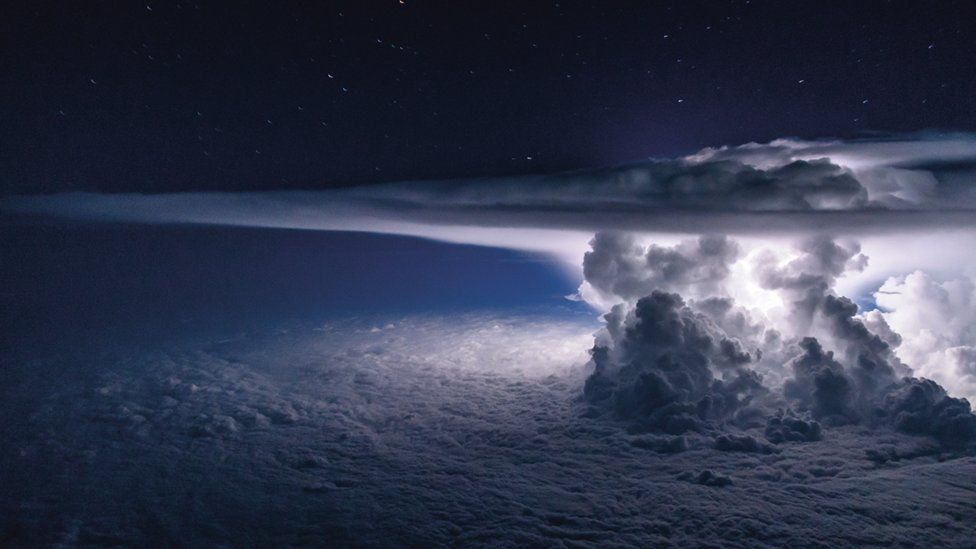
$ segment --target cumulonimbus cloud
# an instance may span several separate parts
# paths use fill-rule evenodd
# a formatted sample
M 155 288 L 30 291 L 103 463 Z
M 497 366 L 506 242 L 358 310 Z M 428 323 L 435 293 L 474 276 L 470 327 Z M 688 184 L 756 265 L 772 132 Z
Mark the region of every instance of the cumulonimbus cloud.
M 861 269 L 868 262 L 857 244 L 819 236 L 800 241 L 792 258 L 784 261 L 763 252 L 751 254 L 754 283 L 781 295 L 786 310 L 778 316 L 744 308 L 728 295 L 727 279 L 739 257 L 737 244 L 721 237 L 704 236 L 668 248 L 652 244 L 645 249 L 625 235 L 597 234 L 583 266 L 587 284 L 607 297 L 616 296 L 621 301 L 604 316 L 606 326 L 597 336 L 592 352 L 593 373 L 587 381 L 583 393 L 596 409 L 633 422 L 633 429 L 672 433 L 745 431 L 765 424 L 766 438 L 773 443 L 794 440 L 815 440 L 821 436 L 821 425 L 860 424 L 931 436 L 952 447 L 976 442 L 976 421 L 966 400 L 949 396 L 936 381 L 915 377 L 895 350 L 903 341 L 879 314 L 863 318 L 854 302 L 834 292 L 835 281 L 847 271 Z M 772 451 L 753 439 L 722 434 L 715 444 L 729 451 Z M 929 300 L 928 310 L 941 304 Z
M 685 157 L 653 160 L 610 168 L 548 175 L 427 182 L 403 182 L 324 191 L 144 195 L 74 194 L 4 198 L 0 204 L 6 210 L 129 222 L 215 224 L 329 230 L 353 230 L 412 235 L 454 241 L 551 252 L 570 230 L 576 237 L 599 232 L 583 262 L 584 288 L 598 294 L 602 305 L 621 300 L 606 316 L 607 326 L 593 350 L 594 374 L 586 388 L 587 398 L 654 429 L 676 432 L 712 424 L 750 425 L 761 415 L 773 441 L 816 436 L 819 428 L 809 422 L 884 424 L 957 442 L 976 438 L 969 405 L 950 396 L 936 383 L 914 378 L 895 350 L 901 338 L 886 320 L 907 325 L 907 315 L 859 314 L 858 305 L 835 290 L 839 277 L 865 268 L 858 244 L 809 235 L 825 233 L 870 237 L 898 232 L 928 233 L 976 227 L 976 134 L 943 134 L 841 141 L 778 140 L 768 143 L 706 149 Z M 719 291 L 743 249 L 725 236 L 707 236 L 673 246 L 640 246 L 633 237 L 613 231 L 799 237 L 802 243 L 789 262 L 761 254 L 749 256 L 761 291 L 778 293 L 787 313 L 757 320 L 747 307 Z M 960 375 L 971 375 L 971 338 L 962 333 L 951 342 Z M 770 414 L 777 408 L 796 410 L 798 415 Z

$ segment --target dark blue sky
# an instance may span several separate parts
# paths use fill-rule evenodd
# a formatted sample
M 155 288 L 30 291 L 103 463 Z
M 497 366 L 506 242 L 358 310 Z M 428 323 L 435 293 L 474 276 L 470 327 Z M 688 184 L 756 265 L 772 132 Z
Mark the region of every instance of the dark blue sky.
M 767 140 L 786 135 L 805 137 L 851 137 L 874 131 L 899 132 L 927 129 L 976 130 L 976 73 L 971 66 L 976 53 L 976 4 L 964 0 L 929 3 L 879 1 L 847 2 L 742 1 L 702 2 L 523 2 L 507 4 L 396 0 L 362 2 L 6 2 L 0 29 L 0 193 L 29 193 L 71 190 L 146 191 L 309 188 L 390 180 L 539 172 L 603 165 L 694 150 L 704 146 Z
M 24 348 L 32 344 L 75 344 L 80 336 L 106 339 L 144 336 L 152 340 L 189 334 L 224 334 L 251 327 L 268 327 L 294 321 L 318 321 L 339 316 L 408 314 L 413 312 L 438 313 L 493 309 L 512 314 L 539 312 L 594 316 L 586 306 L 563 299 L 579 284 L 543 257 L 489 248 L 443 244 L 414 238 L 354 233 L 215 227 L 32 222 L 0 224 L 0 302 L 3 342 Z

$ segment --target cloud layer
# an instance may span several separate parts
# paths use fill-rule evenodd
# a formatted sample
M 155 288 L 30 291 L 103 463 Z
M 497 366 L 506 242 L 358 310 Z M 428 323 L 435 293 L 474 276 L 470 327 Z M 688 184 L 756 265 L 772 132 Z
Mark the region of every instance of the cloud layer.
M 93 350 L 23 366 L 48 373 L 18 385 L 19 398 L 6 400 L 5 413 L 22 413 L 30 420 L 7 437 L 1 449 L 0 537 L 10 545 L 113 545 L 190 544 L 275 545 L 482 545 L 757 546 L 861 544 L 948 546 L 967 544 L 972 538 L 975 460 L 942 450 L 925 438 L 893 431 L 866 433 L 861 425 L 834 426 L 819 432 L 813 423 L 783 413 L 761 426 L 718 435 L 629 432 L 608 417 L 589 417 L 578 397 L 583 373 L 577 358 L 592 326 L 550 319 L 472 316 L 344 319 L 322 326 L 300 326 L 152 350 L 126 347 Z M 661 310 L 687 316 L 671 297 Z
M 129 221 L 225 224 L 339 230 L 363 230 L 437 237 L 436 226 L 510 227 L 593 231 L 611 229 L 674 232 L 792 233 L 841 226 L 848 232 L 973 226 L 976 207 L 976 137 L 970 134 L 943 134 L 857 141 L 812 141 L 788 140 L 704 150 L 682 158 L 653 160 L 614 168 L 541 176 L 425 182 L 407 182 L 320 192 L 219 193 L 189 193 L 166 195 L 117 195 L 77 194 L 34 197 L 9 197 L 3 200 L 4 209 Z

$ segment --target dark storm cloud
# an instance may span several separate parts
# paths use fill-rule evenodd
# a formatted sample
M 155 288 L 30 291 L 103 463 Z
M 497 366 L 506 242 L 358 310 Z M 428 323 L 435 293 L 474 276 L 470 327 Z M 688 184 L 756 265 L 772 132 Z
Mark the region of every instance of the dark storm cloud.
M 844 247 L 829 239 L 820 237 L 803 243 L 800 248 L 805 254 L 773 275 L 759 277 L 761 281 L 773 287 L 786 287 L 804 297 L 794 303 L 795 308 L 808 318 L 816 313 L 834 345 L 843 351 L 845 367 L 816 338 L 805 337 L 798 343 L 803 352 L 790 362 L 795 377 L 784 385 L 784 394 L 810 411 L 815 418 L 832 423 L 854 422 L 887 423 L 902 431 L 932 435 L 951 445 L 976 440 L 976 420 L 967 401 L 950 397 L 934 381 L 909 377 L 910 369 L 899 360 L 892 348 L 902 340 L 898 334 L 874 334 L 857 314 L 857 306 L 848 298 L 835 295 L 831 289 L 833 281 L 847 269 L 861 267 L 866 260 L 858 255 L 859 247 L 853 242 Z
M 651 244 L 646 250 L 638 244 L 634 236 L 629 234 L 601 232 L 597 234 L 591 242 L 591 250 L 584 255 L 583 264 L 584 277 L 591 286 L 606 295 L 631 299 L 647 295 L 653 290 L 668 290 L 693 286 L 705 292 L 713 289 L 714 285 L 728 276 L 730 264 L 740 255 L 738 245 L 723 236 L 703 236 L 695 241 L 684 242 L 673 248 Z
M 695 311 L 677 294 L 656 291 L 640 299 L 624 320 L 622 307 L 607 314 L 608 325 L 625 327 L 611 329 L 612 347 L 598 343 L 592 351 L 594 371 L 586 383 L 584 393 L 592 403 L 609 405 L 618 416 L 631 419 L 644 428 L 675 434 L 701 430 L 714 421 L 722 422 L 733 419 L 734 414 L 765 393 L 760 375 L 743 367 L 752 360 L 749 354 L 741 350 L 741 343 L 729 337 L 705 315 Z M 716 377 L 712 370 L 721 370 L 721 378 Z
M 854 400 L 854 390 L 853 385 L 845 373 L 842 365 L 834 359 L 832 352 L 824 350 L 816 338 L 804 338 L 799 344 L 803 354 L 793 359 L 789 365 L 794 375 L 784 386 L 784 395 L 810 410 L 813 416 L 818 419 L 828 418 L 835 422 L 844 423 L 855 420 L 856 416 L 851 408 Z
M 805 420 L 792 414 L 778 413 L 769 419 L 765 428 L 764 434 L 769 441 L 777 444 L 790 441 L 799 442 L 808 442 L 820 440 L 822 436 L 822 430 L 820 424 L 815 421 Z
M 971 179 L 951 179 L 951 183 L 939 183 L 946 171 L 932 166 L 939 162 L 976 162 L 976 138 L 968 134 L 909 137 L 898 140 L 813 142 L 790 140 L 705 150 L 684 158 L 653 160 L 614 168 L 539 176 L 423 182 L 405 182 L 328 191 L 247 193 L 190 193 L 166 195 L 112 195 L 82 194 L 5 198 L 5 209 L 135 221 L 205 223 L 330 229 L 343 228 L 369 230 L 370 225 L 417 223 L 443 225 L 564 228 L 592 230 L 619 229 L 688 232 L 795 232 L 841 225 L 848 231 L 973 225 L 976 195 Z M 386 228 L 386 232 L 409 231 L 403 225 Z
M 859 309 L 849 298 L 835 295 L 832 288 L 837 278 L 846 271 L 857 271 L 863 269 L 869 259 L 860 253 L 860 247 L 856 242 L 839 243 L 827 236 L 818 236 L 800 243 L 798 250 L 803 254 L 781 267 L 770 256 L 761 256 L 756 269 L 758 281 L 765 288 L 783 290 L 792 305 L 791 316 L 792 330 L 810 330 L 816 322 L 844 349 L 848 359 L 858 364 L 866 383 L 876 386 L 881 382 L 868 380 L 881 376 L 893 377 L 896 372 L 908 373 L 908 369 L 895 356 L 889 343 L 869 330 L 862 319 L 856 317 Z M 897 336 L 888 335 L 889 339 L 897 342 Z M 812 345 L 803 344 L 805 349 Z
M 606 331 L 598 335 L 592 353 L 593 373 L 585 384 L 584 395 L 597 408 L 632 422 L 633 428 L 673 434 L 748 429 L 765 424 L 765 437 L 772 443 L 820 440 L 822 425 L 859 424 L 870 427 L 889 427 L 908 433 L 928 435 L 951 447 L 976 441 L 976 421 L 966 400 L 949 397 L 935 382 L 910 377 L 910 369 L 897 358 L 892 347 L 901 341 L 897 334 L 876 335 L 865 325 L 854 302 L 833 292 L 834 281 L 846 271 L 861 269 L 866 261 L 856 242 L 841 243 L 823 236 L 799 242 L 796 257 L 783 265 L 760 253 L 755 268 L 760 285 L 783 292 L 790 309 L 782 325 L 760 326 L 739 309 L 736 322 L 727 322 L 735 302 L 727 296 L 687 301 L 676 292 L 696 292 L 699 296 L 722 291 L 720 284 L 736 255 L 722 251 L 737 250 L 733 241 L 704 237 L 668 248 L 651 245 L 647 253 L 628 236 L 597 234 L 583 269 L 589 284 L 625 301 L 605 315 Z M 763 453 L 768 450 L 750 435 L 722 434 L 715 440 L 716 450 Z M 785 374 L 781 387 L 767 383 L 764 374 Z M 677 257 L 682 268 L 668 271 Z M 710 276 L 683 276 L 704 271 Z
M 908 433 L 931 434 L 943 442 L 952 445 L 961 445 L 976 439 L 976 417 L 972 414 L 970 404 L 967 400 L 948 396 L 943 388 L 933 381 L 925 379 L 905 378 L 884 396 L 882 409 L 887 414 L 887 418 L 898 429 Z

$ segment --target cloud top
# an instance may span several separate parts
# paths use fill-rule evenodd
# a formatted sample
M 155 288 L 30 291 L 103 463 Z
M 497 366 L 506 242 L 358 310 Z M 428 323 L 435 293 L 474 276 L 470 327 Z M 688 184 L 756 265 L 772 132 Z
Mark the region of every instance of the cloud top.
M 418 225 L 551 228 L 587 230 L 620 229 L 699 233 L 705 231 L 741 233 L 794 232 L 842 226 L 851 231 L 906 229 L 925 227 L 973 226 L 976 218 L 976 136 L 966 133 L 849 141 L 807 141 L 783 139 L 767 143 L 705 149 L 687 157 L 651 160 L 626 166 L 539 176 L 423 182 L 404 182 L 326 191 L 247 193 L 187 193 L 167 195 L 121 195 L 77 194 L 6 198 L 1 202 L 4 209 L 131 221 L 203 223 L 410 233 Z

